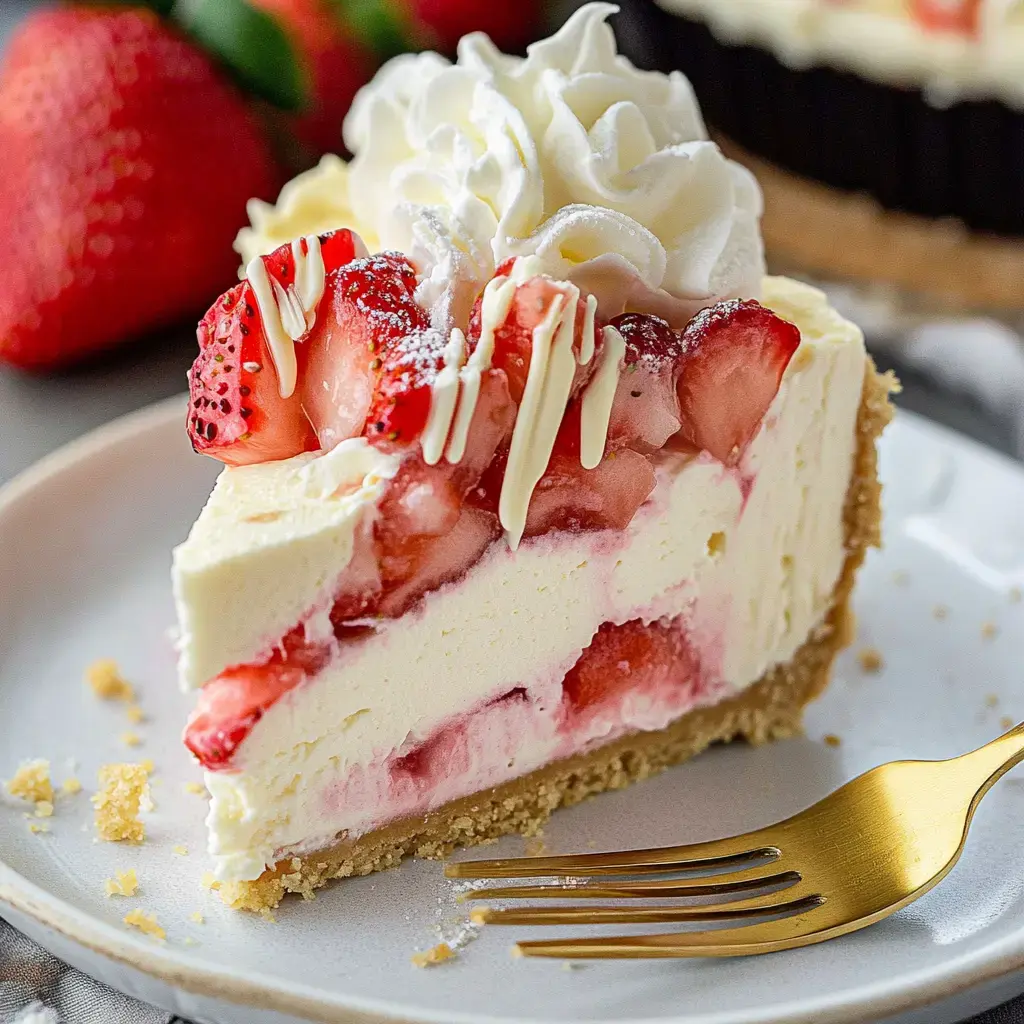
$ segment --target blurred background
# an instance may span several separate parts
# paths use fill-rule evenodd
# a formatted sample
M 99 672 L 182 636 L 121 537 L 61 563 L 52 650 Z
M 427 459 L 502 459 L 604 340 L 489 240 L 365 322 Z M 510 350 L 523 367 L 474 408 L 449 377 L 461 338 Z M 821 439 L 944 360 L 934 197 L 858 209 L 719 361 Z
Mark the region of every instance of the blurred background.
M 53 447 L 121 413 L 182 390 L 194 350 L 194 325 L 212 299 L 235 281 L 238 261 L 230 246 L 252 195 L 272 200 L 288 177 L 341 147 L 340 126 L 353 94 L 386 58 L 407 49 L 433 48 L 451 54 L 461 33 L 480 27 L 511 52 L 560 22 L 575 4 L 520 0 L 513 4 L 447 0 L 151 0 L 152 21 L 123 23 L 131 5 L 54 7 L 29 0 L 0 2 L 0 251 L 0 481 L 9 477 Z M 967 0 L 807 0 L 807 6 L 865 19 L 847 53 L 817 46 L 804 27 L 795 45 L 779 18 L 744 23 L 741 11 L 802 6 L 680 0 L 625 0 L 615 22 L 623 51 L 643 68 L 682 68 L 691 78 L 715 137 L 758 172 L 766 194 L 765 232 L 772 266 L 827 285 L 836 303 L 864 326 L 880 363 L 896 367 L 906 384 L 901 403 L 1016 455 L 1024 452 L 1024 348 L 1018 339 L 1024 308 L 1024 116 L 1014 88 L 1024 91 L 1024 4 Z M 905 72 L 890 37 L 917 40 Z M 1004 10 L 1006 23 L 987 27 L 977 20 L 989 5 Z M 1016 52 L 994 53 L 984 33 L 1010 40 Z M 888 55 L 880 75 L 869 56 L 876 50 Z

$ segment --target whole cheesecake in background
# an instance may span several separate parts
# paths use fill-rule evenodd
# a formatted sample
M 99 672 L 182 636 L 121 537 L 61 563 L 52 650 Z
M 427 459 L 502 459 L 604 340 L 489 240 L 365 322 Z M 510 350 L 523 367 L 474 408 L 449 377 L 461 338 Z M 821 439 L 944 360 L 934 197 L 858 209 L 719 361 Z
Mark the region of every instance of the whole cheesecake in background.
M 335 879 L 540 825 L 555 808 L 632 783 L 726 739 L 760 742 L 799 731 L 803 707 L 826 686 L 835 654 L 849 638 L 849 598 L 857 568 L 880 532 L 875 440 L 888 419 L 891 379 L 877 375 L 858 331 L 809 286 L 764 276 L 757 182 L 710 142 L 686 78 L 639 71 L 617 53 L 608 4 L 589 4 L 521 59 L 501 54 L 484 35 L 463 38 L 455 65 L 432 53 L 395 58 L 359 95 L 345 127 L 352 163 L 330 158 L 286 187 L 276 205 L 253 204 L 252 226 L 239 237 L 245 279 L 213 305 L 200 326 L 187 426 L 194 448 L 227 464 L 203 512 L 173 559 L 182 685 L 199 692 L 184 742 L 207 772 L 210 844 L 223 896 L 236 907 L 259 910 Z
M 892 282 L 920 295 L 928 305 L 1024 310 L 1024 4 L 1019 0 L 631 0 L 624 15 L 630 22 L 630 54 L 647 66 L 683 69 L 692 82 L 713 132 L 726 150 L 756 171 L 765 193 L 764 237 L 772 261 L 824 275 Z

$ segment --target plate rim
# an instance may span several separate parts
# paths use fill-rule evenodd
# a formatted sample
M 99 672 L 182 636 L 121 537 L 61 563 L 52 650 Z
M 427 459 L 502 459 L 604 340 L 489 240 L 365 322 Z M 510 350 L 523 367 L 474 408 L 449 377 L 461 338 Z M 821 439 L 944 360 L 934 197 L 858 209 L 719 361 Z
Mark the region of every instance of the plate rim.
M 35 884 L 0 859 L 0 902 L 90 952 L 193 995 L 290 1014 L 327 1024 L 393 1024 L 409 1020 L 407 1009 L 360 996 L 337 996 L 301 983 L 282 981 L 271 984 L 244 970 L 225 971 L 200 964 L 187 952 L 159 946 L 94 917 Z M 676 1024 L 779 1024 L 851 1024 L 922 1008 L 1024 969 L 1024 923 L 1018 931 L 986 946 L 917 972 L 871 984 L 846 995 L 817 996 L 771 1007 L 769 1017 L 759 1007 L 736 1013 L 729 1011 L 675 1018 Z M 25 495 L 50 481 L 75 464 L 110 452 L 139 432 L 160 432 L 184 414 L 186 395 L 179 394 L 117 418 L 54 450 L 0 486 L 0 518 Z M 895 419 L 901 427 L 1024 479 L 1024 466 L 1007 455 L 915 413 L 899 409 Z M 416 1011 L 416 1019 L 426 1024 L 510 1024 L 508 1018 Z M 628 1024 L 673 1024 L 672 1019 L 636 1019 Z M 544 1024 L 570 1024 L 552 1019 Z

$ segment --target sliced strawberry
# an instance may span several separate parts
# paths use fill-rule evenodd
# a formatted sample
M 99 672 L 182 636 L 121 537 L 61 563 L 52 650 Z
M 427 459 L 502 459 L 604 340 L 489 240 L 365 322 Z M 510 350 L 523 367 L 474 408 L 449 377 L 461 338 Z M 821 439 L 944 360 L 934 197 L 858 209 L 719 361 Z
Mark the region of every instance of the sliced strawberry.
M 248 735 L 267 709 L 285 694 L 319 671 L 326 664 L 330 648 L 326 645 L 311 645 L 306 643 L 300 628 L 287 635 L 267 664 L 230 668 L 204 686 L 185 730 L 184 743 L 206 769 L 215 770 L 228 765 L 238 746 Z
M 412 296 L 416 286 L 416 272 L 406 257 L 398 253 L 383 253 L 355 260 L 329 275 L 320 317 L 306 344 L 300 347 L 299 375 L 302 404 L 325 450 L 335 447 L 341 440 L 363 433 L 386 354 L 408 337 L 428 331 L 429 317 Z
M 701 663 L 689 642 L 683 623 L 679 620 L 653 622 L 646 625 L 639 619 L 616 625 L 607 622 L 599 628 L 592 641 L 563 681 L 563 689 L 570 713 L 577 714 L 607 707 L 619 701 L 626 695 L 651 695 L 667 689 L 698 690 L 701 679 Z
M 982 0 L 910 0 L 911 12 L 924 28 L 933 31 L 953 32 L 971 36 L 977 34 Z
M 591 470 L 582 469 L 578 456 L 556 452 L 552 456 L 547 469 L 534 491 L 529 508 L 524 536 L 532 537 L 556 530 L 584 531 L 626 527 L 653 490 L 656 482 L 654 471 L 646 458 L 628 449 L 608 453 L 597 467 Z
M 698 450 L 705 450 L 726 465 L 735 465 L 759 426 L 777 392 L 785 369 L 801 341 L 798 328 L 753 300 L 729 300 L 699 312 L 683 331 L 683 367 L 678 386 L 682 427 L 678 439 Z
M 435 329 L 428 327 L 388 342 L 381 350 L 379 375 L 366 421 L 365 434 L 372 440 L 382 440 L 402 446 L 418 439 L 426 425 L 431 406 L 432 388 L 443 365 L 447 338 Z
M 568 285 L 545 276 L 536 276 L 518 286 L 504 322 L 495 331 L 492 366 L 505 372 L 508 379 L 510 394 L 516 405 L 520 404 L 526 386 L 533 349 L 533 332 L 551 313 L 552 303 L 558 300 L 567 301 Z M 579 358 L 583 347 L 583 332 L 586 321 L 586 299 L 582 296 L 578 296 L 574 326 L 574 351 Z M 475 347 L 481 332 L 482 295 L 474 305 L 470 320 L 469 340 L 471 348 Z M 595 361 L 591 358 L 585 366 L 578 366 L 572 387 L 572 394 L 578 393 L 593 373 Z M 600 341 L 599 329 L 595 322 L 594 328 L 593 347 L 597 347 Z M 508 260 L 501 267 L 509 267 Z
M 252 287 L 247 281 L 235 286 L 213 305 L 199 325 L 197 335 L 200 350 L 189 375 L 190 399 L 187 428 L 195 450 L 233 466 L 286 458 L 320 446 L 296 396 L 282 399 Z M 321 235 L 321 250 L 326 268 L 335 268 L 353 260 L 358 242 L 350 230 Z M 262 258 L 269 275 L 287 290 L 295 282 L 295 261 L 290 243 Z
M 608 437 L 611 447 L 626 446 L 645 455 L 659 450 L 681 427 L 677 384 L 682 365 L 682 344 L 667 322 L 656 316 L 627 312 L 613 319 L 610 324 L 617 329 L 626 344 L 625 365 L 620 376 L 609 423 Z

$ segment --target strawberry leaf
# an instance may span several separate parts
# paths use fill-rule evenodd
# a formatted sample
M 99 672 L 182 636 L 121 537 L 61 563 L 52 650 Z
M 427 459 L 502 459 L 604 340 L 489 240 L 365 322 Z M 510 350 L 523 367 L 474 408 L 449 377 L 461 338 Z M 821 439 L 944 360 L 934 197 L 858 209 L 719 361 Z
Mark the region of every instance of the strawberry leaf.
M 381 61 L 411 50 L 419 49 L 423 41 L 417 38 L 403 7 L 392 0 L 330 0 L 331 4 L 356 36 L 377 55 Z
M 273 17 L 243 0 L 190 0 L 175 5 L 175 16 L 184 29 L 205 49 L 223 62 L 246 90 L 285 110 L 299 110 L 305 106 L 308 99 L 304 76 L 293 47 L 285 33 Z

